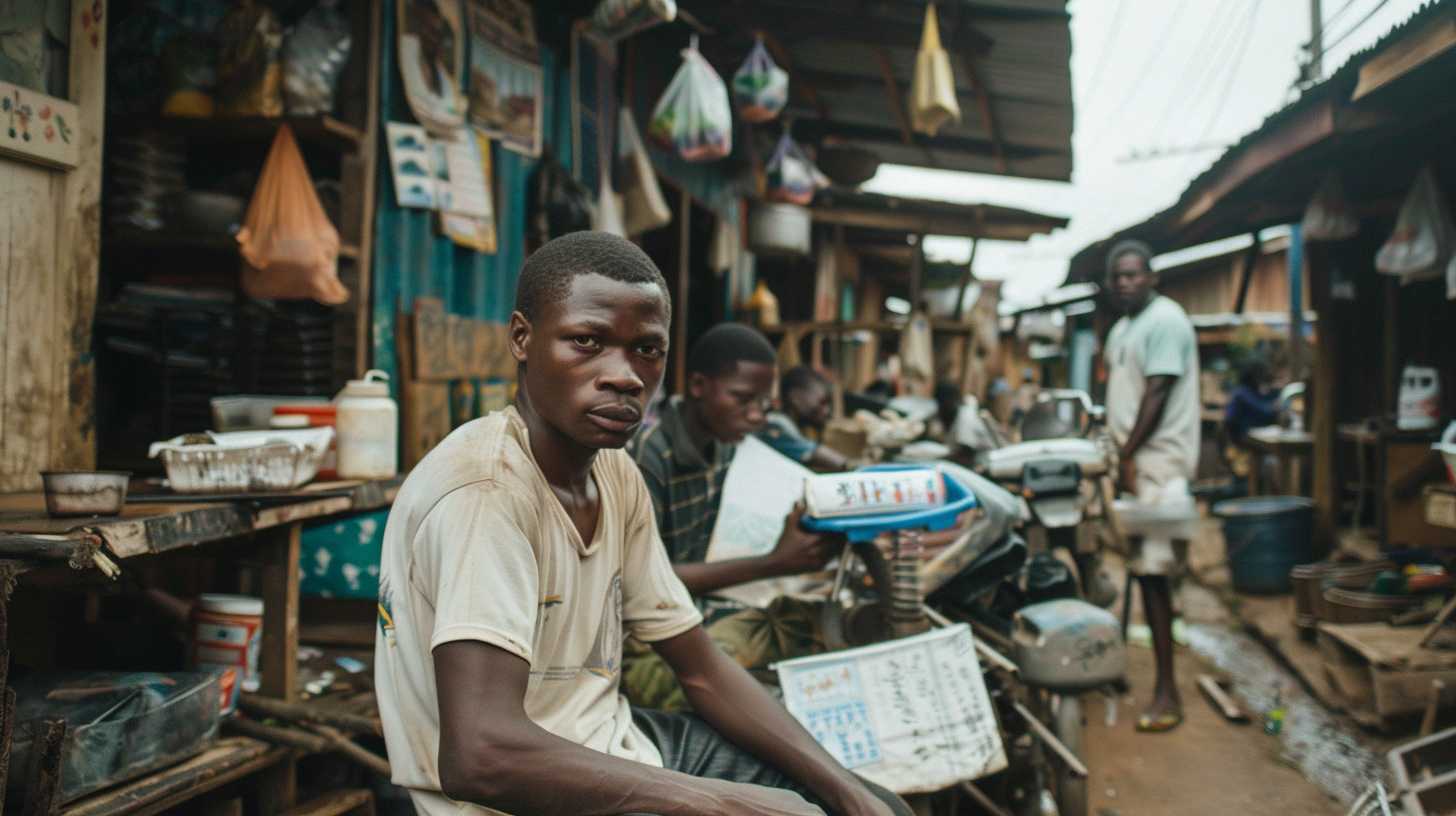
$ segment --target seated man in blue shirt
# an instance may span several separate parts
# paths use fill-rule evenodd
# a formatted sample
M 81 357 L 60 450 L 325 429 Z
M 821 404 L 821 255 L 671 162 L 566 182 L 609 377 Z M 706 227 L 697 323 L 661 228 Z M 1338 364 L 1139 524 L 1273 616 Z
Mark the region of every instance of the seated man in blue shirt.
M 781 379 L 779 398 L 781 409 L 767 413 L 765 426 L 757 432 L 757 436 L 780 453 L 817 471 L 841 471 L 849 469 L 850 463 L 844 455 L 809 438 L 805 430 L 821 436 L 831 414 L 830 385 L 822 376 L 807 366 L 798 366 L 785 373 Z
M 1241 370 L 1239 383 L 1230 396 L 1225 412 L 1223 431 L 1225 458 L 1234 476 L 1236 489 L 1241 493 L 1247 492 L 1249 477 L 1255 468 L 1262 467 L 1259 458 L 1244 444 L 1250 430 L 1275 424 L 1278 418 L 1277 395 L 1271 386 L 1272 376 L 1267 364 L 1261 359 L 1256 358 L 1246 363 Z

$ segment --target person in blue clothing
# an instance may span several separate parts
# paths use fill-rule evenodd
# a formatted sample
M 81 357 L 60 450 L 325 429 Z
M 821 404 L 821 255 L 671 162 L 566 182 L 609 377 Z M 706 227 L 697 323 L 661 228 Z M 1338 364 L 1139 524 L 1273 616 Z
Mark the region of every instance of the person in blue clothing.
M 1224 435 L 1224 454 L 1235 480 L 1235 488 L 1241 493 L 1246 492 L 1250 473 L 1261 464 L 1256 455 L 1246 447 L 1245 441 L 1250 430 L 1275 424 L 1278 418 L 1277 394 L 1272 387 L 1273 378 L 1269 366 L 1263 359 L 1255 358 L 1244 364 L 1240 373 L 1239 382 L 1232 393 L 1225 410 L 1223 431 Z
M 780 453 L 817 471 L 826 472 L 848 470 L 850 461 L 842 454 L 810 438 L 808 434 L 821 435 L 832 413 L 829 382 L 808 366 L 798 366 L 786 372 L 781 378 L 779 397 L 781 409 L 767 413 L 766 424 L 756 433 L 759 438 Z

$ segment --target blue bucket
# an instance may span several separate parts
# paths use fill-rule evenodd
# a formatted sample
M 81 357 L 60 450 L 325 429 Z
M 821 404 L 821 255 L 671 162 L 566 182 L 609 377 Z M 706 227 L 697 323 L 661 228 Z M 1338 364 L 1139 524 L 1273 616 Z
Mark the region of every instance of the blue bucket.
M 1312 538 L 1314 502 L 1308 498 L 1292 496 L 1246 498 L 1223 501 L 1214 506 L 1213 514 L 1222 520 L 1228 562 L 1234 589 L 1239 592 L 1257 594 L 1285 593 L 1291 590 L 1290 570 L 1297 565 L 1312 561 Z

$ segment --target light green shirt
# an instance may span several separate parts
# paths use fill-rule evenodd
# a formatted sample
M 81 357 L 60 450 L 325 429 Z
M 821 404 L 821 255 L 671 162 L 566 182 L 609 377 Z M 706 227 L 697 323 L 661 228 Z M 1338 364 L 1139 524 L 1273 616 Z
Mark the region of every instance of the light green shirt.
M 1201 436 L 1198 355 L 1194 329 L 1183 309 L 1174 301 L 1158 294 L 1139 314 L 1131 318 L 1124 316 L 1115 324 L 1107 339 L 1105 356 L 1109 373 L 1106 401 L 1108 427 L 1119 447 L 1125 444 L 1133 429 L 1149 376 L 1176 376 L 1159 424 L 1134 457 L 1139 471 L 1160 484 L 1178 476 L 1192 482 L 1196 471 Z

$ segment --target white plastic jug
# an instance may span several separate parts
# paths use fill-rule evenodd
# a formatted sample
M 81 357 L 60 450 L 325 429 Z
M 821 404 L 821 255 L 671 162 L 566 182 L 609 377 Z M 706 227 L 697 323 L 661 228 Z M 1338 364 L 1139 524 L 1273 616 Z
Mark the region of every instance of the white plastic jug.
M 338 474 L 345 479 L 386 479 L 395 476 L 398 470 L 398 407 L 389 394 L 388 375 L 379 370 L 369 370 L 362 379 L 349 381 L 335 399 L 337 410 L 336 429 L 338 436 Z
M 1409 365 L 1404 368 L 1398 400 L 1397 427 L 1402 430 L 1425 430 L 1437 427 L 1440 409 L 1440 384 L 1439 373 L 1435 368 Z

